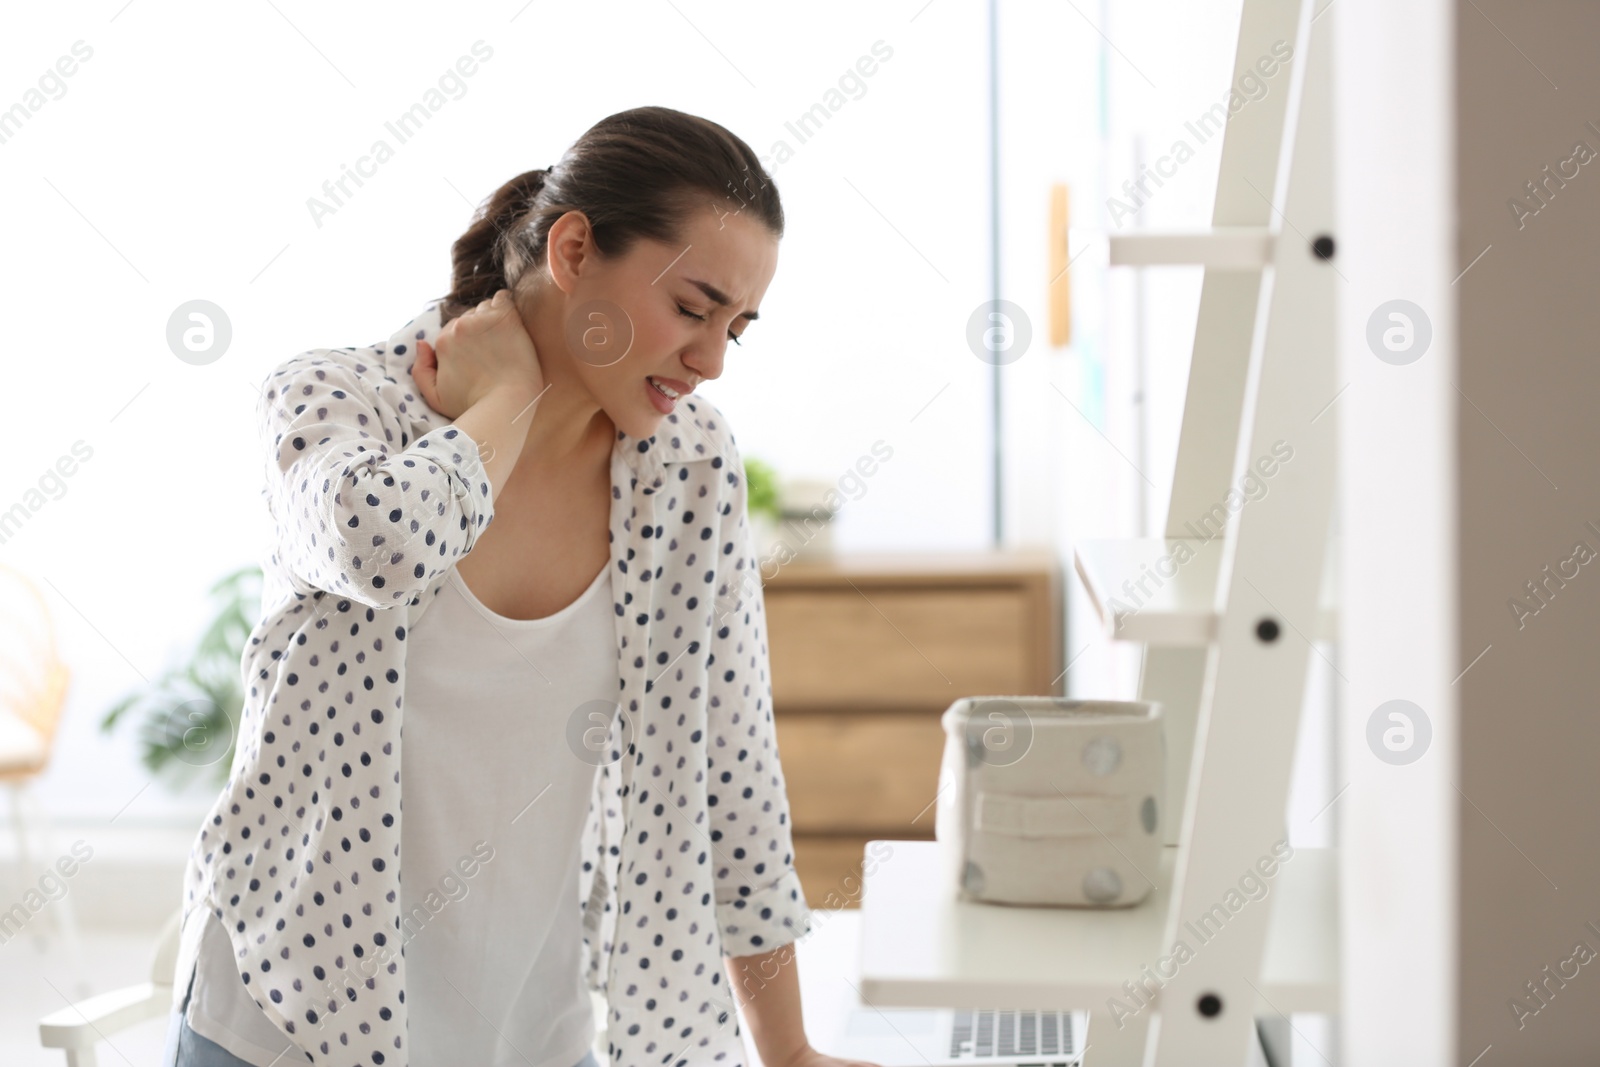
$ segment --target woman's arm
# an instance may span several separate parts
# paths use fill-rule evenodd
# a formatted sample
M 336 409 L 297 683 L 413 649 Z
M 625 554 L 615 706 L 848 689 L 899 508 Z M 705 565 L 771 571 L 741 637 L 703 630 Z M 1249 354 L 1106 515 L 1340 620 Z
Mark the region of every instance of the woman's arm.
M 273 557 L 306 589 L 333 592 L 372 607 L 392 607 L 408 599 L 469 549 L 494 515 L 490 479 L 476 439 L 458 425 L 443 425 L 391 452 L 390 443 L 402 441 L 397 413 L 343 353 L 315 350 L 294 357 L 275 370 L 264 385 L 256 413 L 258 434 L 266 455 L 264 493 L 277 528 Z M 527 416 L 514 428 L 511 420 L 530 399 L 508 388 L 487 393 L 463 417 L 491 442 L 497 428 L 525 433 Z M 496 472 L 504 481 L 504 462 Z
M 764 1067 L 783 1067 L 809 1048 L 804 1028 L 794 942 L 766 953 L 739 957 L 725 957 L 725 966 L 745 1022 L 748 1026 Z
M 411 375 L 428 406 L 449 418 L 476 443 L 496 500 L 523 451 L 537 401 L 547 388 L 538 354 L 509 290 L 503 289 L 473 309 L 450 320 L 436 337 L 437 347 L 419 339 Z
M 492 499 L 497 500 L 524 448 L 527 432 L 534 414 L 533 403 L 538 394 L 532 384 L 507 381 L 497 385 L 454 420 L 454 424 L 477 444 L 490 486 Z
M 267 456 L 265 496 L 277 526 L 275 560 L 305 589 L 330 591 L 372 607 L 391 607 L 410 599 L 469 550 L 493 516 L 493 502 L 520 456 L 543 383 L 536 356 L 507 296 L 454 319 L 438 337 L 446 362 L 442 369 L 432 348 L 426 346 L 412 375 L 430 406 L 456 421 L 408 441 L 403 399 L 379 366 L 348 349 L 312 349 L 281 364 L 264 382 L 256 411 L 257 429 Z M 452 408 L 439 407 L 440 384 Z
M 775 727 L 762 584 L 748 520 L 747 492 L 741 455 L 730 433 L 710 463 L 725 482 L 715 529 L 716 580 L 711 590 L 712 632 L 708 662 L 708 799 L 714 867 L 713 889 L 724 955 L 732 956 L 761 954 L 804 935 L 810 929 L 810 913 L 794 863 L 790 809 Z M 727 427 L 719 411 L 714 420 Z
M 715 863 L 714 891 L 725 967 L 764 1067 L 879 1067 L 862 1061 L 836 1059 L 814 1050 L 807 1041 L 803 1022 L 796 953 L 798 941 L 813 930 L 813 918 L 794 864 L 790 811 L 775 730 L 762 582 L 750 527 L 742 456 L 730 432 L 712 463 L 731 488 L 719 518 L 708 687 L 708 721 L 711 727 L 709 800 Z M 726 418 L 712 405 L 716 421 L 726 427 Z
M 763 954 L 725 958 L 725 966 L 763 1067 L 881 1067 L 871 1062 L 836 1058 L 817 1051 L 807 1041 L 803 1022 L 795 942 Z

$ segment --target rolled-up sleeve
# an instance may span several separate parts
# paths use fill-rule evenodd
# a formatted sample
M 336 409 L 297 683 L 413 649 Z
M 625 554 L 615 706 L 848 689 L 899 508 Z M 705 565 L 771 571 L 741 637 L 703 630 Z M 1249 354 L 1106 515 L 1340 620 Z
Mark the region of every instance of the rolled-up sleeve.
M 440 426 L 407 443 L 401 423 L 355 366 L 315 349 L 287 360 L 264 381 L 256 411 L 258 434 L 265 452 L 265 497 L 276 526 L 274 559 L 299 583 L 312 590 L 326 590 L 373 607 L 391 607 L 411 599 L 470 549 L 493 516 L 492 494 L 477 442 L 453 425 Z
M 708 680 L 709 762 L 709 806 L 715 855 L 714 897 L 724 956 L 743 956 L 768 952 L 798 939 L 811 929 L 810 912 L 794 865 L 789 805 L 775 735 L 762 586 L 749 525 L 743 467 L 737 448 L 730 445 L 713 463 L 726 482 L 719 526 L 715 605 Z

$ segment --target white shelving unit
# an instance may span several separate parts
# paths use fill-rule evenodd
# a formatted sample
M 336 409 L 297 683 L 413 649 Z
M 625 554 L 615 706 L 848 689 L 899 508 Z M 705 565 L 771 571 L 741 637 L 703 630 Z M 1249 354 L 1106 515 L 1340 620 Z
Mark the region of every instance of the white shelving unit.
M 1214 641 L 1220 616 L 1215 600 L 1222 554 L 1220 539 L 1146 538 L 1142 539 L 1081 541 L 1076 547 L 1074 565 L 1108 638 L 1169 647 L 1207 647 Z M 1318 640 L 1334 640 L 1337 635 L 1336 589 L 1334 568 L 1324 566 L 1316 616 L 1304 636 Z M 1161 578 L 1160 562 L 1186 558 L 1171 577 Z M 1143 578 L 1148 595 L 1136 585 L 1131 596 L 1126 586 Z M 1179 557 L 1180 546 L 1187 556 Z
M 1152 897 L 1129 909 L 1028 908 L 961 902 L 940 876 L 935 842 L 892 842 L 893 856 L 867 868 L 862 905 L 862 995 L 875 1005 L 1089 1009 L 1089 1067 L 1240 1067 L 1255 1042 L 1255 1018 L 1339 1010 L 1337 856 L 1333 850 L 1297 849 L 1268 882 L 1270 893 L 1233 909 L 1216 934 L 1200 943 L 1193 923 L 1240 893 L 1240 883 L 1287 833 L 1285 811 L 1312 641 L 1336 634 L 1335 582 L 1326 565 L 1334 494 L 1335 307 L 1337 248 L 1333 215 L 1331 53 L 1336 8 L 1303 0 L 1243 0 L 1233 83 L 1292 41 L 1287 93 L 1270 93 L 1231 116 L 1225 130 L 1212 228 L 1201 232 L 1111 235 L 1112 265 L 1200 264 L 1205 269 L 1165 538 L 1079 545 L 1073 562 L 1112 637 L 1146 643 L 1139 696 L 1163 704 L 1169 763 L 1164 857 Z M 1241 484 L 1285 442 L 1294 456 L 1270 477 L 1270 492 L 1238 505 Z M 1226 515 L 1221 537 L 1196 540 L 1187 523 L 1205 513 Z M 1185 559 L 1156 585 L 1144 570 L 1182 545 Z M 1191 954 L 1157 982 L 1146 977 L 1182 941 Z M 1115 604 L 1140 577 L 1147 579 L 1134 611 Z M 1156 986 L 1148 1006 L 1131 994 Z

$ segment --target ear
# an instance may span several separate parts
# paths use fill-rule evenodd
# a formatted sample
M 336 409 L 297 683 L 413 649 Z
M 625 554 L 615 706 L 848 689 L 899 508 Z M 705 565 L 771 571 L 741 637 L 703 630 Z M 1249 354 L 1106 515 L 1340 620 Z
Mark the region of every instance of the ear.
M 577 210 L 569 210 L 553 223 L 547 235 L 547 266 L 552 280 L 563 293 L 570 294 L 584 270 L 591 267 L 597 257 L 592 228 L 586 215 Z

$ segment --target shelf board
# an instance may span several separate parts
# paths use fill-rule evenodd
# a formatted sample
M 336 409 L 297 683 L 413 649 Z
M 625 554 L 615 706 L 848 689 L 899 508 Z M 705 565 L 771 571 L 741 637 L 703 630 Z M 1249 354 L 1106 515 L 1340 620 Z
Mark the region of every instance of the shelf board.
M 1103 1007 L 1108 996 L 1126 997 L 1122 983 L 1139 980 L 1141 971 L 1171 952 L 1172 945 L 1162 945 L 1176 846 L 1164 847 L 1157 887 L 1143 903 L 1126 909 L 1013 906 L 958 900 L 940 858 L 938 841 L 868 842 L 861 913 L 861 994 L 864 1002 L 886 1007 L 993 1007 L 1008 1010 L 1086 1010 Z M 1336 862 L 1334 850 L 1298 848 L 1267 883 L 1268 895 L 1246 907 L 1272 906 L 1256 1013 L 1338 1012 Z M 1198 956 L 1205 950 L 1186 940 Z
M 1273 262 L 1277 235 L 1271 227 L 1225 226 L 1193 230 L 1137 230 L 1109 235 L 1109 266 L 1136 266 L 1200 265 L 1215 270 L 1260 270 Z
M 1203 646 L 1214 640 L 1217 619 L 1216 590 L 1221 557 L 1222 539 L 1143 538 L 1137 539 L 1081 541 L 1075 546 L 1074 563 L 1108 638 L 1168 646 Z M 1308 635 L 1316 639 L 1333 640 L 1338 635 L 1332 569 L 1324 566 L 1318 616 Z M 1177 567 L 1171 578 L 1163 578 L 1156 565 L 1164 556 L 1172 559 L 1179 546 L 1186 546 L 1193 556 Z M 1134 585 L 1134 596 L 1123 585 L 1127 582 L 1137 583 L 1144 576 L 1143 590 Z

